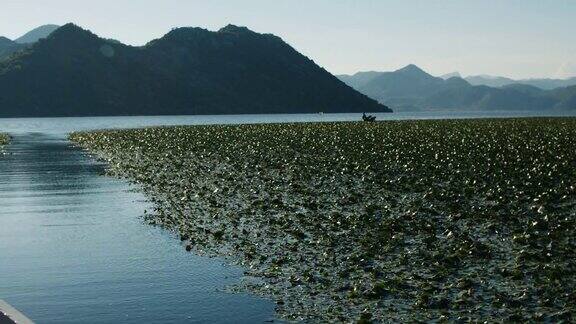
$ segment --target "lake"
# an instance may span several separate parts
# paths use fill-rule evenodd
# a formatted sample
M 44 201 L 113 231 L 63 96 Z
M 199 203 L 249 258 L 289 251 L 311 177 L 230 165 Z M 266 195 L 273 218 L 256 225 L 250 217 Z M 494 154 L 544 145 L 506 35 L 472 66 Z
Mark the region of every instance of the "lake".
M 357 121 L 361 119 L 361 114 L 354 114 L 345 113 L 341 114 L 286 114 L 264 115 L 211 115 L 189 116 L 169 116 L 91 117 L 41 118 L 0 118 L 0 132 L 17 133 L 38 132 L 63 135 L 73 131 L 118 128 L 128 128 L 167 125 L 187 125 L 220 124 L 301 122 Z M 565 117 L 576 116 L 576 111 L 548 111 L 544 112 L 532 111 L 447 111 L 443 112 L 412 112 L 390 113 L 377 113 L 378 120 L 444 119 L 481 118 L 537 117 Z
M 149 204 L 136 188 L 124 181 L 102 176 L 105 167 L 66 141 L 66 133 L 78 130 L 121 128 L 166 125 L 360 120 L 360 114 L 314 114 L 307 115 L 174 116 L 0 119 L 0 132 L 7 132 L 13 136 L 12 142 L 0 158 L 0 296 L 32 319 L 40 323 L 117 322 L 129 323 L 228 322 L 263 322 L 275 319 L 273 302 L 250 295 L 228 293 L 225 288 L 238 282 L 244 273 L 241 268 L 228 265 L 221 259 L 198 256 L 187 252 L 175 235 L 144 223 L 141 217 Z M 379 120 L 544 116 L 544 114 L 517 112 L 474 112 L 464 113 L 448 112 L 444 113 L 413 113 L 377 114 Z M 566 112 L 555 116 L 570 116 Z

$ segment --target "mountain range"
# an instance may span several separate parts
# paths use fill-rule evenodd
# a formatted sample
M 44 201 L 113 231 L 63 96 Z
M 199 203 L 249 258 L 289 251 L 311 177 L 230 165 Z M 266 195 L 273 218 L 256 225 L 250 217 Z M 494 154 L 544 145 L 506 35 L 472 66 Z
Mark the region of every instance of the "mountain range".
M 427 73 L 415 65 L 411 64 L 401 69 L 391 72 L 360 72 L 353 75 L 342 75 L 338 76 L 341 80 L 357 90 L 382 103 L 391 107 L 396 111 L 423 110 L 535 110 L 558 109 L 576 109 L 576 86 L 563 87 L 550 90 L 546 90 L 529 84 L 515 83 L 506 84 L 500 87 L 494 87 L 483 85 L 475 85 L 454 73 L 443 77 L 435 77 Z
M 356 112 L 391 112 L 389 108 L 354 90 L 274 35 L 256 33 L 244 27 L 229 25 L 215 32 L 199 28 L 176 28 L 162 37 L 140 47 L 129 46 L 113 40 L 104 39 L 73 24 L 67 24 L 54 30 L 43 28 L 20 38 L 19 42 L 3 40 L 0 58 L 0 117 L 140 115 L 275 113 Z M 39 34 L 48 33 L 46 38 Z
M 0 36 L 0 60 L 24 48 L 26 46 L 13 41 L 5 37 Z
M 61 27 L 53 24 L 47 24 L 49 25 L 44 25 L 36 28 L 28 32 L 22 36 L 14 40 L 16 43 L 23 44 L 31 44 L 49 36 L 53 32 Z
M 545 90 L 551 90 L 557 88 L 564 87 L 568 87 L 576 85 L 576 77 L 565 79 L 552 79 L 548 78 L 536 79 L 524 79 L 516 80 L 509 78 L 496 76 L 484 75 L 478 75 L 476 76 L 469 76 L 464 78 L 471 84 L 474 85 L 485 85 L 493 87 L 501 87 L 513 84 L 521 84 L 533 86 Z
M 14 40 L 9 39 L 5 37 L 0 36 L 0 60 L 7 57 L 16 52 L 24 49 L 30 46 L 41 39 L 48 37 L 52 32 L 60 27 L 56 25 L 43 25 L 28 32 L 24 35 Z

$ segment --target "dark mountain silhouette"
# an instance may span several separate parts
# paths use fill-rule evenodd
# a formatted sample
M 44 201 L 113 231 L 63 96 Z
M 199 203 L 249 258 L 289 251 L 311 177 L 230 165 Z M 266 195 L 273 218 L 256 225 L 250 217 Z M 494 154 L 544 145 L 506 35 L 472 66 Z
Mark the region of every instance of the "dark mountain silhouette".
M 409 65 L 401 69 L 393 72 L 380 72 L 376 74 L 371 74 L 372 78 L 368 81 L 355 88 L 361 92 L 398 111 L 407 110 L 439 110 L 446 109 L 457 110 L 461 109 L 488 110 L 532 110 L 555 109 L 576 109 L 571 96 L 572 92 L 571 88 L 548 91 L 529 85 L 515 83 L 496 88 L 483 85 L 476 86 L 459 77 L 453 77 L 445 79 L 432 76 L 414 65 Z M 351 86 L 355 84 L 354 75 L 347 78 L 339 77 Z
M 67 24 L 27 49 L 16 54 L 0 63 L 0 116 L 53 116 L 219 114 L 263 113 L 363 112 L 390 111 L 388 108 L 349 87 L 274 35 L 256 33 L 245 28 L 230 25 L 216 32 L 195 28 L 178 28 L 142 47 L 133 47 L 101 38 L 73 24 Z
M 48 37 L 50 34 L 61 26 L 56 25 L 44 25 L 36 28 L 28 32 L 24 35 L 16 39 L 15 42 L 21 44 L 29 44 L 34 43 L 41 39 Z

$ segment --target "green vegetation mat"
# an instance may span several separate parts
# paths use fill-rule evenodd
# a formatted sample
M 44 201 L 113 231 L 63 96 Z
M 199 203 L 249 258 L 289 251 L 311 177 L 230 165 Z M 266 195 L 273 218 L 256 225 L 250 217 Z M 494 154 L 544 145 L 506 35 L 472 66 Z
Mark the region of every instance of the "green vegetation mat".
M 0 134 L 0 150 L 6 145 L 9 143 L 9 136 L 5 134 L 1 133 Z
M 572 321 L 576 307 L 576 223 L 576 119 L 520 119 L 293 124 L 173 127 L 71 134 L 71 140 L 110 162 L 110 173 L 137 181 L 157 207 L 145 217 L 150 222 L 179 232 L 186 249 L 212 255 L 223 255 L 245 266 L 251 278 L 238 287 L 276 299 L 279 313 L 283 318 L 319 321 L 373 320 L 378 321 L 449 320 L 514 321 Z

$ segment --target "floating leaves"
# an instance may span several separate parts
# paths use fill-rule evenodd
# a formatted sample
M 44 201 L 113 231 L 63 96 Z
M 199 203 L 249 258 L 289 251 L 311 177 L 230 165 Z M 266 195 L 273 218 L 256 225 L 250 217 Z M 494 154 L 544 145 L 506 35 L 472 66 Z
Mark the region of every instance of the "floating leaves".
M 576 246 L 576 119 L 544 118 L 540 119 L 514 119 L 351 123 L 282 124 L 170 127 L 71 134 L 72 140 L 109 162 L 110 173 L 137 181 L 157 207 L 147 218 L 150 222 L 178 232 L 187 250 L 229 257 L 246 267 L 248 274 L 261 279 L 247 282 L 244 288 L 283 301 L 277 305 L 281 317 L 317 321 L 351 321 L 355 320 L 396 321 L 454 320 L 493 321 L 571 321 L 575 310 Z
M 0 133 L 0 153 L 3 148 L 3 147 L 9 143 L 10 137 L 6 134 Z

